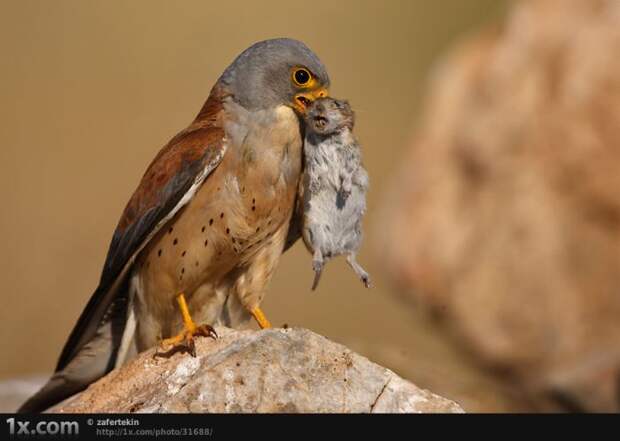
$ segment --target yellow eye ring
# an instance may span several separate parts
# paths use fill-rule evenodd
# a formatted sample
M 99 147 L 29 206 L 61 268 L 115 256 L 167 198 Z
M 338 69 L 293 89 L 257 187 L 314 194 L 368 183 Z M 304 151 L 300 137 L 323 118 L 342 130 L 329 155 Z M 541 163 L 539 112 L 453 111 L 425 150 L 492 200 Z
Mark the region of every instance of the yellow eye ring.
M 292 75 L 292 79 L 295 84 L 302 87 L 309 85 L 312 79 L 312 75 L 307 69 L 303 68 L 294 68 Z

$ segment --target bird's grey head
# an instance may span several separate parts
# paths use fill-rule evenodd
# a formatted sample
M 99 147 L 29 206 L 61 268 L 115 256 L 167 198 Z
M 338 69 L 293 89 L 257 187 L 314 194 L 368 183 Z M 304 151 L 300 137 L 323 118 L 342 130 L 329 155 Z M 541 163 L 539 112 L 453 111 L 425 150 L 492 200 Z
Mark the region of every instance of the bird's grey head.
M 329 85 L 329 78 L 325 67 L 316 55 L 303 43 L 294 39 L 280 38 L 258 42 L 242 52 L 224 72 L 219 81 L 233 97 L 236 102 L 249 110 L 267 109 L 282 105 L 288 105 L 303 115 L 309 106 L 315 99 L 326 96 Z

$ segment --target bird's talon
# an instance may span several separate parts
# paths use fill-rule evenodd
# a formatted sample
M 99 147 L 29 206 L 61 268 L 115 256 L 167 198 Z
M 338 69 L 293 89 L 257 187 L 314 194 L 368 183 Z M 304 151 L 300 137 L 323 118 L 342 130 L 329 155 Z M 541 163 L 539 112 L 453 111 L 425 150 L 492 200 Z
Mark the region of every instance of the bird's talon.
M 212 338 L 215 340 L 219 337 L 218 336 L 215 330 L 212 326 L 206 324 L 198 327 L 198 331 L 199 335 Z
M 217 334 L 212 326 L 206 324 L 198 326 L 195 325 L 183 331 L 179 334 L 173 337 L 161 340 L 159 346 L 159 350 L 155 352 L 154 357 L 161 356 L 169 356 L 177 352 L 188 352 L 191 356 L 196 357 L 195 337 L 199 336 L 210 337 L 216 340 Z
M 193 337 L 189 337 L 186 343 L 188 351 L 191 356 L 195 358 L 196 356 L 196 352 L 195 343 Z

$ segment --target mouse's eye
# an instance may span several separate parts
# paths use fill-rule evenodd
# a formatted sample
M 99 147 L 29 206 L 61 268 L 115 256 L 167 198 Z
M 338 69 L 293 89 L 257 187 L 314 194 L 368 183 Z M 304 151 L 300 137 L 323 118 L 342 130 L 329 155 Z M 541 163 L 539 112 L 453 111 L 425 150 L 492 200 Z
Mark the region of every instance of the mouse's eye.
M 311 75 L 309 71 L 307 69 L 303 68 L 294 68 L 292 77 L 295 84 L 299 86 L 304 86 L 308 85 L 311 79 Z

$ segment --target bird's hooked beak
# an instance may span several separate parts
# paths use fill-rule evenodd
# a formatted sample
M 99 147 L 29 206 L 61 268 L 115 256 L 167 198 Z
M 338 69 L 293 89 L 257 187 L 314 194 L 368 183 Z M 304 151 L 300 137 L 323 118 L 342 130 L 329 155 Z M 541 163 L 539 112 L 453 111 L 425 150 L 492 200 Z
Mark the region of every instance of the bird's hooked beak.
M 315 100 L 319 98 L 323 98 L 328 96 L 328 89 L 321 87 L 311 91 L 295 94 L 294 101 L 293 105 L 296 111 L 303 115 L 305 115 L 308 109 Z

